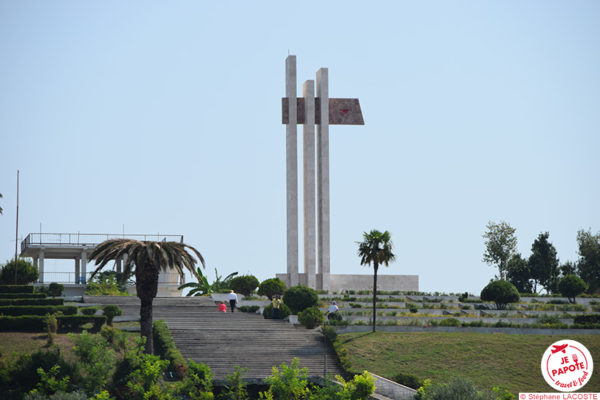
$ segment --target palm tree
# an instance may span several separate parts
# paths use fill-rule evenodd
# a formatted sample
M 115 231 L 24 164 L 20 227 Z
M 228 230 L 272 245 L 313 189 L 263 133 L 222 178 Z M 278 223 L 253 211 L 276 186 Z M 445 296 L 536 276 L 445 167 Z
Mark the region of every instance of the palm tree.
M 377 285 L 377 275 L 379 264 L 389 265 L 389 262 L 394 261 L 395 256 L 392 252 L 392 243 L 390 237 L 390 233 L 386 231 L 382 233 L 376 230 L 371 230 L 369 233 L 363 232 L 364 242 L 357 242 L 359 246 L 358 254 L 361 259 L 361 265 L 369 264 L 373 264 L 374 271 L 373 290 L 373 333 L 376 329 L 376 307 Z
M 186 250 L 189 249 L 195 255 L 204 267 L 204 260 L 201 254 L 194 248 L 183 243 L 162 241 L 140 241 L 128 239 L 113 239 L 100 243 L 90 255 L 90 260 L 94 260 L 98 266 L 91 276 L 92 277 L 104 267 L 109 261 L 123 259 L 126 255 L 123 273 L 126 277 L 135 273 L 137 295 L 141 300 L 140 315 L 141 336 L 146 337 L 145 354 L 153 354 L 153 338 L 152 303 L 157 293 L 158 279 L 160 270 L 166 271 L 173 268 L 183 277 L 185 267 L 198 279 L 197 272 L 193 269 L 198 261 Z
M 2 215 L 3 211 L 2 207 L 0 207 L 0 215 Z M 0 198 L 2 198 L 3 197 L 1 193 L 0 194 Z

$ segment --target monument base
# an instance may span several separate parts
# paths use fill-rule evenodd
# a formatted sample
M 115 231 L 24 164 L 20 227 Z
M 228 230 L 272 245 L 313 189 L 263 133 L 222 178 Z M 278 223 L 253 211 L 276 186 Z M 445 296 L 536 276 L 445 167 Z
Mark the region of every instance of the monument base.
M 333 274 L 329 275 L 329 287 L 324 289 L 322 275 L 316 273 L 316 290 L 325 290 L 338 293 L 345 290 L 373 290 L 373 275 Z M 377 289 L 387 291 L 419 291 L 419 279 L 418 275 L 384 275 L 378 274 L 378 280 Z M 298 283 L 307 287 L 307 273 L 298 273 Z M 282 273 L 275 276 L 285 282 L 289 288 L 290 282 L 287 273 Z

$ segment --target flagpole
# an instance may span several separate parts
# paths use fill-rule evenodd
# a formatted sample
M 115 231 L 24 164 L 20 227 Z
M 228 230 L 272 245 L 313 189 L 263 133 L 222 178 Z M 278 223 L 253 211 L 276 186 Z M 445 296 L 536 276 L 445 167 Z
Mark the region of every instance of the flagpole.
M 19 207 L 19 170 L 17 170 L 17 197 L 16 218 L 16 226 L 15 247 L 15 255 L 14 259 L 15 265 L 15 286 L 17 283 L 17 279 L 18 261 L 17 257 L 18 253 L 17 254 L 18 242 L 18 229 Z

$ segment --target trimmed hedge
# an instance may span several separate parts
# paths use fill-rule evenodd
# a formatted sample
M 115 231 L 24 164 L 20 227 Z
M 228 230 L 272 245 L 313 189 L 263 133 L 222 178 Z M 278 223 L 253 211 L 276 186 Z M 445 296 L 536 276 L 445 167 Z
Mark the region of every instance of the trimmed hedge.
M 86 315 L 95 315 L 96 313 L 99 309 L 99 307 L 95 306 L 91 306 L 89 307 L 80 307 L 81 314 Z
M 27 316 L 0 316 L 0 331 L 42 332 L 46 332 L 46 316 L 29 315 Z M 92 323 L 93 325 L 89 332 L 98 332 L 107 319 L 103 316 L 92 316 L 70 315 L 60 315 L 56 317 L 58 324 L 58 328 L 60 332 L 65 332 L 80 331 L 85 324 Z
M 177 348 L 166 323 L 161 320 L 154 321 L 153 330 L 153 336 L 154 354 L 160 356 L 161 359 L 169 360 L 170 364 L 168 370 L 171 375 L 177 379 L 182 379 L 186 373 L 185 360 L 181 353 Z
M 24 315 L 19 317 L 4 316 L 0 316 L 0 332 L 12 331 L 23 332 L 46 332 L 46 315 Z M 59 315 L 55 318 L 58 322 L 58 330 L 61 332 L 67 332 L 80 331 L 82 326 L 88 323 L 93 325 L 89 331 L 94 333 L 99 331 L 107 318 L 102 315 Z
M 40 299 L 45 298 L 48 296 L 44 293 L 0 293 L 0 299 Z
M 106 317 L 99 315 L 88 316 L 82 315 L 57 315 L 58 327 L 59 331 L 66 332 L 78 331 L 82 329 L 82 326 L 88 323 L 92 323 L 93 325 L 89 332 L 95 333 L 99 331 L 106 321 Z
M 0 306 L 0 315 L 15 316 L 38 315 L 54 314 L 60 312 L 61 312 L 65 315 L 75 315 L 77 312 L 77 306 L 51 306 L 29 305 L 27 306 L 19 305 L 18 306 L 12 305 L 9 306 Z
M 10 331 L 33 332 L 45 332 L 45 316 L 0 316 L 0 331 Z
M 8 306 L 6 305 L 19 306 L 33 305 L 44 306 L 62 306 L 64 303 L 64 299 L 35 298 L 27 299 L 4 299 L 0 298 L 0 306 Z
M 291 314 L 291 310 L 290 309 L 286 304 L 282 303 L 279 315 L 279 319 L 283 319 L 287 317 Z M 263 317 L 266 319 L 273 319 L 273 309 L 272 304 L 267 305 L 269 306 L 264 307 L 263 312 Z
M 591 314 L 587 315 L 578 315 L 574 317 L 574 324 L 600 324 L 600 314 Z
M 33 293 L 34 291 L 34 286 L 30 285 L 0 285 L 0 293 Z

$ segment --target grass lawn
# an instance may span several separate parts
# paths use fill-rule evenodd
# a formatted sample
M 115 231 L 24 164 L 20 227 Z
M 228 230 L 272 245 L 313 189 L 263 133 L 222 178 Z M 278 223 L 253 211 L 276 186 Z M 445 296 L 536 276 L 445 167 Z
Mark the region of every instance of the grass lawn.
M 382 376 L 390 378 L 399 373 L 415 375 L 421 379 L 428 378 L 435 382 L 446 382 L 455 377 L 462 377 L 470 379 L 481 389 L 490 389 L 495 386 L 501 386 L 514 393 L 523 392 L 553 392 L 542 377 L 540 368 L 542 353 L 553 343 L 562 339 L 576 340 L 586 346 L 597 363 L 591 379 L 583 389 L 582 392 L 600 392 L 600 335 L 567 335 L 563 336 L 465 333 L 399 333 L 371 332 L 339 335 L 339 339 L 348 353 L 354 371 L 366 370 Z
M 41 349 L 49 349 L 47 342 L 47 334 L 38 332 L 0 332 L 0 354 L 2 358 L 14 361 L 20 354 L 29 354 Z M 67 334 L 57 334 L 53 344 L 58 345 L 67 359 L 71 356 L 71 350 L 74 344 L 67 336 Z

